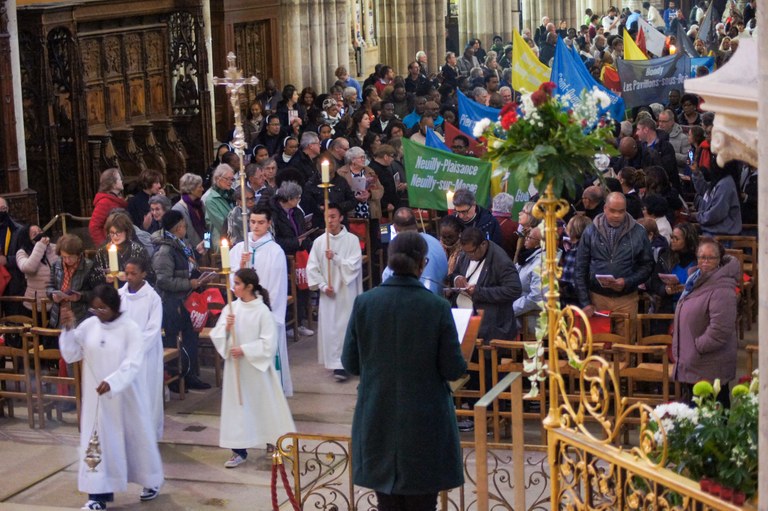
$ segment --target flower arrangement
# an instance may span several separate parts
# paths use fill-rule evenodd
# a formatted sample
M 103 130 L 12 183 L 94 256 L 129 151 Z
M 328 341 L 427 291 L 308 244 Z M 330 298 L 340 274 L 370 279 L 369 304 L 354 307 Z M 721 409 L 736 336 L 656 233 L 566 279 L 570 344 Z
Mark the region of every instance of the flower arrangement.
M 583 91 L 578 102 L 554 95 L 555 83 L 544 81 L 536 91 L 522 95 L 519 103 L 511 102 L 501 110 L 498 121 L 492 122 L 487 119 L 476 124 L 474 130 L 475 137 L 485 137 L 489 149 L 483 157 L 509 170 L 510 180 L 518 189 L 527 190 L 531 184 L 543 195 L 549 185 L 555 197 L 561 197 L 564 189 L 573 197 L 577 187 L 602 177 L 595 160 L 615 153 L 609 115 L 600 116 L 600 110 L 610 106 L 610 97 L 598 88 Z M 527 360 L 523 364 L 531 386 L 526 398 L 538 395 L 540 383 L 546 379 L 548 365 L 545 361 L 543 339 L 548 333 L 548 309 L 540 302 L 541 313 L 536 326 L 536 342 L 526 343 L 525 347 Z M 547 273 L 542 272 L 543 288 L 557 288 L 557 279 Z M 576 360 L 569 360 L 576 367 Z
M 530 181 L 542 193 L 551 182 L 555 196 L 560 197 L 564 188 L 573 194 L 576 187 L 601 175 L 595 164 L 595 156 L 601 154 L 615 154 L 615 149 L 610 142 L 613 138 L 608 116 L 599 116 L 599 110 L 610 106 L 610 97 L 596 87 L 589 91 L 583 91 L 578 102 L 571 103 L 565 98 L 552 95 L 556 84 L 546 81 L 535 92 L 522 95 L 520 104 L 513 102 L 504 107 L 497 122 L 486 120 L 475 124 L 475 137 L 483 136 L 490 141 L 489 149 L 484 158 L 496 162 L 509 170 L 512 178 L 520 189 L 528 189 Z
M 743 504 L 744 500 L 753 496 L 757 492 L 758 458 L 758 375 L 756 370 L 751 377 L 731 390 L 731 409 L 726 409 L 715 399 L 720 391 L 720 383 L 717 379 L 714 384 L 704 381 L 697 383 L 693 390 L 696 407 L 692 408 L 682 403 L 671 403 L 658 406 L 653 410 L 658 421 L 652 420 L 649 425 L 659 446 L 663 437 L 661 430 L 666 434 L 668 463 L 678 472 L 700 482 L 702 489 L 738 504 Z

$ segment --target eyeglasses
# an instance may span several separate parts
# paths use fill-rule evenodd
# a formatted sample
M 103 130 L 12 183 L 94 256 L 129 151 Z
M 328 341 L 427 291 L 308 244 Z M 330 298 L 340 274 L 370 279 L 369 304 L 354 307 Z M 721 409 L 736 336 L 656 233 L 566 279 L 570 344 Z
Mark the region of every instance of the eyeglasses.
M 469 214 L 471 207 L 469 207 L 469 208 L 461 210 L 457 209 L 455 209 L 455 211 L 456 215 L 463 216 Z
M 720 257 L 718 256 L 697 256 L 697 259 L 700 261 L 716 261 L 720 260 Z
M 123 231 L 111 231 L 107 234 L 111 237 L 116 237 L 126 233 Z
M 231 183 L 232 182 L 234 181 L 234 177 L 227 177 L 223 176 L 218 179 L 223 180 Z
M 268 122 L 268 126 L 276 126 L 278 127 L 282 125 L 279 122 L 277 123 L 270 122 L 269 124 Z

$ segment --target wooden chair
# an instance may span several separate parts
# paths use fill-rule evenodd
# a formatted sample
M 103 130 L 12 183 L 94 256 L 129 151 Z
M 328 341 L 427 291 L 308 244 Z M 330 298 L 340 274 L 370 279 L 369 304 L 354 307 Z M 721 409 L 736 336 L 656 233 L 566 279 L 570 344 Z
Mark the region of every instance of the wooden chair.
M 740 249 L 726 249 L 726 254 L 738 260 L 739 264 L 739 271 L 737 279 L 738 298 L 737 307 L 737 325 L 740 340 L 744 339 L 745 322 L 747 321 L 747 312 L 746 314 L 747 303 L 744 276 L 744 252 Z
M 221 388 L 223 376 L 223 360 L 216 349 L 210 336 L 211 331 L 218 315 L 210 314 L 207 323 L 199 333 L 198 354 L 200 360 L 207 359 L 211 361 L 214 368 L 216 386 Z M 208 313 L 221 312 L 226 304 L 209 302 L 208 307 Z M 212 287 L 218 289 L 225 289 L 226 283 L 217 282 L 209 283 L 206 287 Z
M 743 273 L 749 276 L 748 281 L 743 282 L 744 297 L 745 301 L 744 306 L 744 310 L 745 318 L 747 322 L 746 326 L 747 330 L 751 330 L 752 323 L 757 316 L 758 294 L 758 241 L 756 237 L 752 236 L 716 236 L 716 240 L 730 245 L 730 249 L 742 251 L 743 257 Z
M 298 334 L 297 329 L 299 325 L 298 316 L 297 291 L 297 282 L 295 256 L 291 255 L 287 255 L 288 267 L 288 282 L 289 280 L 288 289 L 287 307 L 291 312 L 290 317 L 291 319 L 286 318 L 285 326 L 287 330 L 293 329 L 294 333 L 294 339 L 298 340 Z M 308 311 L 308 322 L 311 321 L 312 316 L 311 311 Z M 310 299 L 308 306 L 311 309 L 311 301 Z
M 745 349 L 747 357 L 747 369 L 748 373 L 747 374 L 751 376 L 754 370 L 754 358 L 759 352 L 759 345 L 755 344 L 746 345 Z
M 61 403 L 74 403 L 76 408 L 77 422 L 79 429 L 81 409 L 81 362 L 72 363 L 73 372 L 72 376 L 60 376 L 56 374 L 50 374 L 47 367 L 43 368 L 44 362 L 54 361 L 61 364 L 61 352 L 57 349 L 44 349 L 40 338 L 45 336 L 58 337 L 62 330 L 48 328 L 34 327 L 26 334 L 31 338 L 34 364 L 36 407 L 40 428 L 45 428 L 45 420 L 46 414 L 51 420 L 51 412 L 54 407 L 57 413 L 57 420 L 62 421 L 62 416 Z M 60 384 L 72 388 L 74 395 L 67 392 L 64 396 L 57 393 Z M 53 389 L 48 391 L 50 385 Z
M 491 352 L 491 360 L 492 382 L 494 386 L 502 379 L 504 373 L 517 372 L 522 374 L 527 378 L 531 374 L 525 371 L 523 363 L 526 359 L 525 342 L 495 339 L 490 342 Z M 523 411 L 523 418 L 535 420 L 540 432 L 541 443 L 546 445 L 546 430 L 542 423 L 547 413 L 547 395 L 546 382 L 539 382 L 539 392 L 536 397 L 523 397 L 523 403 L 534 403 L 538 404 L 538 410 L 528 405 L 529 411 Z M 499 395 L 499 399 L 493 403 L 494 442 L 500 442 L 501 420 L 506 418 L 505 425 L 509 425 L 512 417 L 512 410 L 500 410 L 499 401 L 511 399 L 511 392 L 505 392 Z
M 475 414 L 472 409 L 461 409 L 462 400 L 476 400 L 481 398 L 487 391 L 485 383 L 486 368 L 484 351 L 491 347 L 484 347 L 482 340 L 477 338 L 478 333 L 482 322 L 483 311 L 478 311 L 478 315 L 472 316 L 461 343 L 461 347 L 462 355 L 467 363 L 467 374 L 450 384 L 456 405 L 456 413 L 457 417 L 471 417 Z M 469 372 L 477 372 L 479 379 L 479 389 L 467 389 L 466 386 L 470 379 Z M 473 355 L 477 352 L 477 362 L 472 361 Z
M 32 368 L 30 364 L 30 359 L 28 339 L 28 327 L 22 326 L 0 326 L 0 333 L 7 341 L 9 335 L 16 335 L 20 337 L 22 344 L 18 347 L 14 347 L 7 344 L 0 344 L 0 360 L 3 364 L 0 368 L 0 416 L 4 415 L 4 405 L 7 404 L 9 417 L 14 417 L 14 399 L 22 399 L 26 401 L 29 427 L 34 429 L 34 413 L 33 409 L 34 399 L 34 394 L 32 390 Z M 10 360 L 11 367 L 7 367 L 6 359 Z
M 349 231 L 357 236 L 360 241 L 362 252 L 363 278 L 363 286 L 365 290 L 373 288 L 373 267 L 372 262 L 373 258 L 372 249 L 370 227 L 370 223 L 368 219 L 362 218 L 349 218 Z
M 164 367 L 168 364 L 175 361 L 176 373 L 170 375 L 164 379 L 164 384 L 167 385 L 177 382 L 179 393 L 179 399 L 184 401 L 186 389 L 185 384 L 185 379 L 182 374 L 183 370 L 181 352 L 182 354 L 180 334 L 176 340 L 176 348 L 163 347 L 163 361 Z
M 672 344 L 672 335 L 668 333 L 658 334 L 653 334 L 649 331 L 651 323 L 657 321 L 674 321 L 674 314 L 638 314 L 636 319 L 637 345 L 615 344 L 611 347 L 614 354 L 614 373 L 621 379 L 626 381 L 626 397 L 629 403 L 642 401 L 653 406 L 671 401 L 670 386 L 674 368 L 674 364 L 670 362 L 669 352 Z M 680 399 L 680 383 L 674 382 L 674 399 Z M 653 387 L 654 391 L 641 390 L 637 387 L 638 383 Z M 655 391 L 661 385 L 661 393 Z

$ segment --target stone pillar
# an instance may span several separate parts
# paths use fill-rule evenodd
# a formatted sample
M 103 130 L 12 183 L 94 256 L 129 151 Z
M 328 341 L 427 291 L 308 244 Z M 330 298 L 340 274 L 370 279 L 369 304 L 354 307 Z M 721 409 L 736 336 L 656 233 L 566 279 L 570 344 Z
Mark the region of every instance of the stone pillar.
M 0 165 L 7 178 L 3 186 L 5 192 L 17 192 L 28 188 L 25 141 L 21 87 L 20 62 L 18 38 L 18 29 L 15 0 L 0 0 L 0 102 L 0 134 L 2 151 L 0 155 Z
M 282 18 L 281 28 L 282 38 L 288 41 L 292 41 L 292 44 L 281 44 L 282 54 L 283 78 L 284 83 L 301 83 L 304 78 L 303 67 L 303 62 L 306 55 L 306 45 L 302 45 L 301 51 L 296 52 L 296 45 L 302 33 L 306 34 L 306 32 L 301 32 L 302 29 L 306 30 L 307 26 L 302 26 L 302 20 L 300 4 L 300 0 L 284 0 L 281 6 Z
M 768 363 L 768 307 L 768 271 L 760 271 L 759 276 L 759 290 L 758 333 L 760 347 L 758 367 L 762 368 L 764 375 L 760 378 L 759 401 L 759 463 L 758 490 L 761 503 L 759 509 L 764 510 L 768 499 L 768 479 L 766 472 L 768 465 L 768 378 L 765 374 Z M 758 205 L 758 223 L 759 257 L 763 262 L 768 261 L 768 180 L 763 176 L 758 181 L 760 199 Z M 759 90 L 765 90 L 768 85 L 768 37 L 757 37 Z M 768 117 L 768 100 L 762 95 L 758 95 L 758 140 L 764 140 L 763 136 L 768 136 L 768 126 L 765 122 Z M 768 145 L 761 143 L 758 149 L 758 168 L 768 168 Z M 768 13 L 762 4 L 756 13 L 758 27 L 768 27 Z

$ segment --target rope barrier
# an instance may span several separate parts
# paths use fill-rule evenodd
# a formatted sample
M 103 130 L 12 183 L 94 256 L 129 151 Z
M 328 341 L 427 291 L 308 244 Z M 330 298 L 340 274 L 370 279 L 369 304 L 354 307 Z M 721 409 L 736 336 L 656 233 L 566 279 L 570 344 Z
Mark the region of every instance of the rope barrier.
M 280 472 L 284 488 L 287 494 L 293 510 L 296 511 L 302 511 L 296 500 L 289 483 L 281 455 L 276 449 L 272 456 L 273 462 L 271 478 L 271 489 L 272 507 L 273 511 L 279 511 L 279 507 L 277 493 L 277 473 Z

